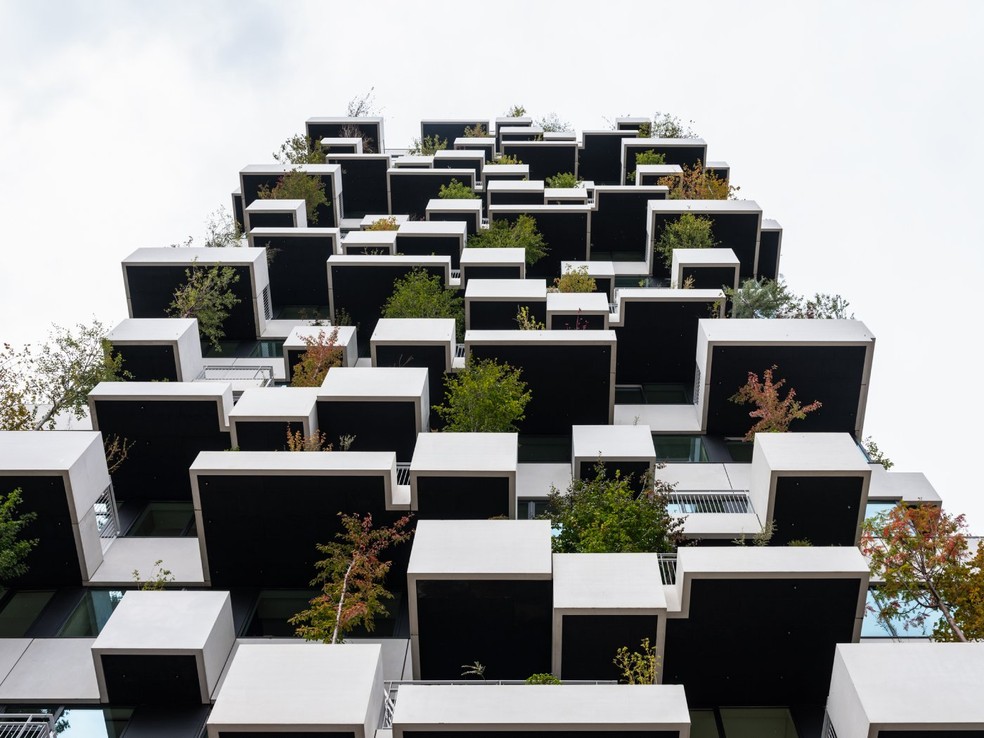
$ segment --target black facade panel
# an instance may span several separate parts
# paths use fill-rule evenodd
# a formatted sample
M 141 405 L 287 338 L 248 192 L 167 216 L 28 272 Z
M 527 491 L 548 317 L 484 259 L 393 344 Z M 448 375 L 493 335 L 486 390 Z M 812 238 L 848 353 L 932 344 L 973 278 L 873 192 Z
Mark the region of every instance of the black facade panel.
M 793 540 L 808 540 L 815 546 L 856 546 L 859 533 L 859 516 L 862 499 L 863 481 L 861 477 L 834 477 L 812 476 L 795 477 L 784 476 L 777 478 L 773 518 L 776 524 L 776 531 L 769 544 L 782 546 Z
M 113 350 L 123 358 L 122 369 L 129 374 L 129 381 L 178 381 L 175 351 L 172 345 L 118 345 L 113 345 Z M 185 377 L 183 381 L 192 381 L 195 377 Z
M 475 176 L 459 172 L 434 174 L 432 170 L 402 169 L 389 173 L 389 180 L 392 214 L 406 214 L 421 220 L 425 219 L 427 205 L 430 200 L 439 198 L 440 187 L 450 185 L 453 178 L 474 189 Z
M 381 128 L 380 121 L 357 120 L 359 121 L 335 122 L 306 122 L 306 133 L 314 141 L 319 141 L 323 138 L 339 138 L 355 136 L 363 137 L 363 153 L 376 153 L 380 150 Z
M 529 315 L 539 323 L 546 323 L 546 300 L 512 301 L 491 300 L 485 301 L 477 299 L 470 301 L 468 330 L 513 330 L 518 328 L 517 315 L 521 307 L 528 307 Z
M 623 138 L 634 138 L 637 134 L 633 131 L 626 131 L 623 136 L 613 132 L 597 132 L 593 133 L 585 132 L 583 136 L 583 146 L 579 156 L 579 176 L 586 180 L 594 181 L 596 185 L 615 185 L 624 184 L 621 180 L 621 146 Z
M 454 270 L 460 268 L 460 257 L 462 246 L 462 240 L 456 236 L 444 236 L 440 235 L 426 236 L 402 236 L 398 234 L 396 241 L 396 253 L 411 256 L 418 256 L 445 255 L 451 257 L 451 265 Z M 467 220 L 462 216 L 456 217 L 432 217 L 432 220 Z
M 617 252 L 634 254 L 635 260 L 645 261 L 649 244 L 647 238 L 647 203 L 651 200 L 664 199 L 664 197 L 644 192 L 618 191 L 616 192 L 597 192 L 595 196 L 596 208 L 591 217 L 591 252 Z
M 201 704 L 202 700 L 196 658 L 192 655 L 160 655 L 140 654 L 136 655 L 104 654 L 101 657 L 109 702 L 119 705 L 178 705 Z
M 720 289 L 725 288 L 732 289 L 735 285 L 736 270 L 731 267 L 684 267 L 682 271 L 683 283 L 689 278 L 693 277 L 693 289 Z
M 444 397 L 444 374 L 449 371 L 447 355 L 448 347 L 444 345 L 419 345 L 380 345 L 376 347 L 376 367 L 420 367 L 428 369 L 429 411 L 432 406 L 442 404 Z
M 418 503 L 416 514 L 419 519 L 468 520 L 485 520 L 500 516 L 515 517 L 515 509 L 509 509 L 509 479 L 503 476 L 471 476 L 464 472 L 459 476 L 417 476 Z
M 303 432 L 303 426 L 301 422 L 288 423 L 283 421 L 236 421 L 236 429 L 237 447 L 242 451 L 274 451 L 287 450 L 287 433 Z
M 561 650 L 561 678 L 572 680 L 619 680 L 624 677 L 613 662 L 618 649 L 624 646 L 631 651 L 637 651 L 643 639 L 648 638 L 651 644 L 655 646 L 658 617 L 654 615 L 563 615 L 563 639 Z
M 568 146 L 558 146 L 550 144 L 538 145 L 523 144 L 515 145 L 504 141 L 501 147 L 503 154 L 516 157 L 524 164 L 529 165 L 529 180 L 544 180 L 549 177 L 564 173 L 576 174 L 578 151 L 576 144 L 572 143 Z
M 614 730 L 610 731 L 588 730 L 584 731 L 570 730 L 531 731 L 512 730 L 506 731 L 493 731 L 477 730 L 439 731 L 404 731 L 405 738 L 543 738 L 547 736 L 551 738 L 679 738 L 679 731 L 636 731 Z
M 411 461 L 417 437 L 417 410 L 413 401 L 329 401 L 319 400 L 317 404 L 319 428 L 331 442 L 336 443 L 339 437 L 345 435 L 354 435 L 355 439 L 351 450 L 364 451 L 394 451 L 399 461 Z
M 327 260 L 333 254 L 333 240 L 330 236 L 320 237 L 286 236 L 265 237 L 254 238 L 254 246 L 267 248 L 271 298 L 273 306 L 277 308 L 290 305 L 328 306 Z
M 754 273 L 757 243 L 759 239 L 760 214 L 752 212 L 735 213 L 699 214 L 712 221 L 712 236 L 717 247 L 732 249 L 740 263 L 740 279 L 751 278 Z M 654 244 L 658 241 L 664 229 L 668 223 L 677 221 L 680 217 L 681 213 L 664 213 L 658 212 L 654 214 L 653 234 Z M 653 277 L 670 277 L 670 267 L 666 265 L 661 254 L 655 254 L 653 264 Z
M 620 384 L 671 383 L 693 385 L 695 375 L 698 320 L 711 316 L 712 302 L 628 302 L 623 304 L 623 326 L 614 328 L 618 342 L 616 369 L 616 381 Z
M 539 211 L 527 213 L 533 218 L 547 248 L 547 254 L 535 263 L 527 266 L 527 278 L 546 278 L 551 285 L 553 278 L 561 275 L 561 261 L 584 261 L 588 259 L 588 225 L 590 214 L 586 211 L 572 211 L 559 210 L 553 211 Z M 515 222 L 522 213 L 496 213 L 493 218 Z
M 387 179 L 388 161 L 384 159 L 369 158 L 365 159 L 357 158 L 335 159 L 329 153 L 326 157 L 326 162 L 340 164 L 341 168 L 342 190 L 344 194 L 345 218 L 361 218 L 367 215 L 388 214 Z
M 471 279 L 518 279 L 522 278 L 522 269 L 518 266 L 467 266 L 463 271 L 463 277 L 466 283 L 462 286 L 467 286 L 467 281 Z

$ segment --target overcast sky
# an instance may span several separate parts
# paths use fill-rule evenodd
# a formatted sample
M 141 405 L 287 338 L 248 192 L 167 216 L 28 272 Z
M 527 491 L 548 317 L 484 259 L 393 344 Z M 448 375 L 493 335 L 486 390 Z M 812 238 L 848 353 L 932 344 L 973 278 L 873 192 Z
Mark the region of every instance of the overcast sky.
M 981 414 L 980 286 L 984 280 L 984 242 L 980 220 L 984 166 L 984 50 L 984 3 L 849 2 L 799 3 L 539 3 L 502 0 L 482 5 L 459 2 L 86 2 L 0 0 L 0 213 L 5 233 L 0 278 L 0 339 L 17 344 L 42 338 L 50 324 L 99 318 L 110 326 L 127 316 L 120 261 L 137 247 L 166 245 L 202 235 L 207 214 L 228 202 L 241 166 L 271 161 L 271 153 L 312 116 L 343 115 L 349 99 L 374 87 L 389 147 L 408 146 L 423 117 L 495 117 L 517 102 L 536 117 L 553 111 L 580 130 L 606 128 L 613 117 L 667 111 L 689 121 L 709 143 L 709 158 L 730 163 L 733 183 L 784 226 L 782 272 L 795 292 L 840 292 L 877 337 L 865 428 L 903 471 L 924 471 L 953 512 L 967 512 L 974 530 L 984 533 L 984 508 L 973 423 Z

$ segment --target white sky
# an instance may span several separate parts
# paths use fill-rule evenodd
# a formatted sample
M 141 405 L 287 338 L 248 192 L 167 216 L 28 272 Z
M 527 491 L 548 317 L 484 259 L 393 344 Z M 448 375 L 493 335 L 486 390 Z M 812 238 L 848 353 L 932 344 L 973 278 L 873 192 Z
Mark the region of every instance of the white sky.
M 0 279 L 0 339 L 16 344 L 43 338 L 49 324 L 99 318 L 110 327 L 126 316 L 120 261 L 136 247 L 166 245 L 202 234 L 207 213 L 228 202 L 242 165 L 263 162 L 312 115 L 343 115 L 348 100 L 374 86 L 389 146 L 406 146 L 424 117 L 494 117 L 519 102 L 534 116 L 555 112 L 581 130 L 608 127 L 605 118 L 667 111 L 689 121 L 709 143 L 709 158 L 730 163 L 733 183 L 784 226 L 782 271 L 795 292 L 839 292 L 878 337 L 865 426 L 899 469 L 925 472 L 952 512 L 966 512 L 975 531 L 984 533 L 984 490 L 980 489 L 972 419 L 982 414 L 979 287 L 984 281 L 984 240 L 979 216 L 984 178 L 984 2 L 673 3 L 419 2 L 73 2 L 0 0 L 0 218 L 5 234 Z

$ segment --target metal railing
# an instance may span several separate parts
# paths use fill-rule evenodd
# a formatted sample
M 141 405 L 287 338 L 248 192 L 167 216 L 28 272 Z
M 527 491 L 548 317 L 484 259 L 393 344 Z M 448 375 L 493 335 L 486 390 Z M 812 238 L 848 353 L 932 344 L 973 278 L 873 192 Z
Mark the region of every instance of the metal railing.
M 101 538 L 116 538 L 119 533 L 119 517 L 112 485 L 110 484 L 96 500 L 93 506 L 96 518 L 97 528 Z
M 33 714 L 23 713 L 11 713 L 9 714 L 0 714 L 0 738 L 50 738 L 55 735 L 55 715 L 38 713 Z
M 397 480 L 397 485 L 410 485 L 410 462 L 396 462 Z
M 836 732 L 829 717 L 829 715 L 825 710 L 821 738 L 837 738 Z
M 476 679 L 474 680 L 423 681 L 407 680 L 392 680 L 384 681 L 384 697 L 382 721 L 381 729 L 386 730 L 392 729 L 394 711 L 400 685 L 472 686 L 476 687 L 510 685 L 528 685 L 525 680 L 492 680 Z M 590 685 L 611 685 L 619 683 L 613 680 L 564 680 L 563 684 Z
M 235 384 L 262 387 L 272 386 L 274 379 L 274 370 L 272 366 L 265 365 L 257 366 L 236 366 L 206 365 L 194 381 L 215 381 L 230 382 Z
M 658 556 L 659 566 L 662 580 L 664 585 L 672 585 L 676 584 L 677 566 L 677 558 L 676 554 L 660 553 Z
M 450 279 L 453 281 L 460 281 L 461 277 L 461 269 L 450 269 Z
M 672 492 L 669 496 L 668 512 L 679 514 L 745 514 L 753 512 L 752 506 L 747 492 L 730 490 L 724 491 L 699 491 Z

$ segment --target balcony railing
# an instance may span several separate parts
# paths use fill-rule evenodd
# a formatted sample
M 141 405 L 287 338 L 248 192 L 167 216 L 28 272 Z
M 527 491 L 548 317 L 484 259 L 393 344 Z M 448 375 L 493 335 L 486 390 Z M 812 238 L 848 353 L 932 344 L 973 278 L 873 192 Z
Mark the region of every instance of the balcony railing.
M 410 462 L 396 462 L 397 480 L 397 485 L 410 485 Z
M 677 565 L 677 554 L 659 553 L 658 558 L 661 576 L 664 585 L 672 585 L 676 584 Z
M 8 714 L 0 714 L 0 738 L 52 738 L 55 734 L 55 719 L 53 715 L 37 713 L 33 714 L 23 713 L 12 713 Z
M 234 396 L 238 397 L 247 388 L 272 386 L 274 382 L 274 370 L 272 366 L 236 366 L 206 365 L 194 381 L 223 382 L 231 383 Z
M 115 538 L 119 533 L 119 516 L 111 483 L 96 500 L 93 506 L 96 518 L 97 529 L 101 538 Z
M 747 492 L 730 490 L 722 491 L 707 490 L 700 491 L 672 492 L 670 496 L 668 511 L 676 514 L 746 514 L 754 512 Z

